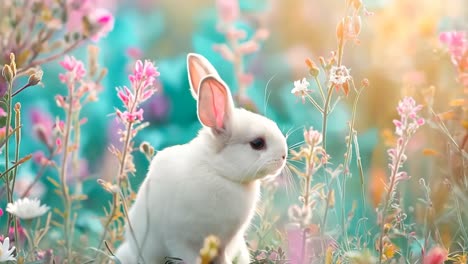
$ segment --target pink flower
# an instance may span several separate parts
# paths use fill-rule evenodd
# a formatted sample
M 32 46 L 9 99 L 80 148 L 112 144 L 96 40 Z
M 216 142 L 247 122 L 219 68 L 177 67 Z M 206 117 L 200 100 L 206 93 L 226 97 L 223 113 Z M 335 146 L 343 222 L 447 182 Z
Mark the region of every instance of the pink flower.
M 92 2 L 92 0 L 67 0 L 68 15 L 67 26 L 66 24 L 67 30 L 67 31 L 74 32 L 82 32 L 83 22 L 83 18 L 91 11 L 94 6 Z
M 51 161 L 47 159 L 43 152 L 41 151 L 37 151 L 33 153 L 33 161 L 38 164 L 42 166 L 44 166 L 50 164 Z
M 438 246 L 436 246 L 430 250 L 424 258 L 424 260 L 423 264 L 443 264 L 444 262 L 447 258 L 447 251 L 442 248 Z
M 142 55 L 143 53 L 141 49 L 134 47 L 131 47 L 127 48 L 126 52 L 127 56 L 133 59 L 139 59 Z
M 113 30 L 114 24 L 114 18 L 112 14 L 111 14 L 109 10 L 102 8 L 95 8 L 89 15 L 89 19 L 91 23 L 97 27 L 96 33 L 95 34 L 91 36 L 91 40 L 95 42 L 98 42 L 100 38 L 107 36 L 108 33 Z
M 399 103 L 396 109 L 400 116 L 400 120 L 394 120 L 393 122 L 395 126 L 395 134 L 398 136 L 396 145 L 394 148 L 390 148 L 387 152 L 390 160 L 388 166 L 391 172 L 389 191 L 391 193 L 390 200 L 393 200 L 397 184 L 401 181 L 407 180 L 410 176 L 405 172 L 400 170 L 407 158 L 405 154 L 408 144 L 410 140 L 420 126 L 424 125 L 425 121 L 422 117 L 419 116 L 419 112 L 422 108 L 422 105 L 417 105 L 415 101 L 412 97 L 404 97 Z
M 19 242 L 20 245 L 24 245 L 24 244 L 26 240 L 26 234 L 24 229 L 20 223 L 20 221 L 17 221 L 17 226 Z M 15 244 L 16 244 L 15 237 L 14 227 L 10 227 L 8 236 L 10 240 L 10 243 Z
M 455 65 L 459 65 L 461 63 L 463 55 L 468 51 L 468 47 L 467 32 L 463 31 L 452 31 L 448 32 L 444 32 L 440 33 L 439 38 L 440 42 L 446 45 L 447 45 L 448 49 L 451 54 L 452 60 Z
M 30 112 L 30 118 L 32 123 L 33 129 L 38 139 L 42 142 L 50 148 L 52 143 L 51 138 L 53 133 L 52 132 L 54 123 L 51 116 L 47 113 L 46 112 L 42 112 L 39 108 L 33 108 Z
M 15 190 L 16 195 L 21 196 L 26 192 L 28 187 L 31 185 L 34 180 L 34 179 L 33 175 L 29 174 L 25 175 L 23 175 L 17 178 L 15 182 L 15 187 L 14 192 Z M 44 195 L 46 191 L 46 187 L 42 182 L 38 181 L 33 186 L 28 192 L 25 196 L 32 198 L 40 198 Z
M 237 0 L 217 0 L 216 2 L 217 10 L 219 18 L 222 22 L 227 23 L 234 22 L 238 17 L 240 13 L 240 9 L 239 4 Z
M 4 109 L 0 107 L 0 117 L 4 117 L 8 115 L 7 114 Z
M 131 89 L 125 86 L 121 88 L 117 88 L 117 95 L 122 102 L 126 110 L 122 111 L 117 109 L 116 114 L 120 121 L 127 123 L 139 122 L 143 121 L 143 109 L 139 108 L 139 105 L 150 98 L 154 94 L 157 89 L 154 83 L 156 77 L 160 75 L 153 63 L 147 60 L 143 63 L 140 59 L 135 64 L 133 74 L 128 75 L 131 83 Z
M 4 212 L 2 208 L 0 208 L 0 217 L 3 216 Z
M 98 7 L 96 1 L 86 0 L 68 0 L 68 9 L 69 11 L 67 25 L 67 30 L 71 32 L 75 32 L 86 33 L 83 24 L 83 19 L 87 18 L 90 23 L 92 28 L 91 40 L 95 42 L 99 41 L 100 38 L 104 37 L 113 29 L 114 25 L 114 18 L 109 10 L 102 8 Z
M 85 70 L 83 62 L 74 58 L 75 57 L 71 56 L 66 55 L 63 61 L 59 62 L 59 63 L 67 72 L 64 74 L 59 74 L 59 79 L 64 83 L 71 82 L 75 82 L 81 80 L 86 74 L 86 70 Z

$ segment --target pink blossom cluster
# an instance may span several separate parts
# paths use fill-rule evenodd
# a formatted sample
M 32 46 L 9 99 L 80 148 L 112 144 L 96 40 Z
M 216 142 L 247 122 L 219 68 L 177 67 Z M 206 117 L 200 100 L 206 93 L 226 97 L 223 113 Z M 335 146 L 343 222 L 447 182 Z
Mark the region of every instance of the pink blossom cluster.
M 404 171 L 400 170 L 407 158 L 405 154 L 405 151 L 407 144 L 418 128 L 425 124 L 425 119 L 419 116 L 419 112 L 422 108 L 422 105 L 417 105 L 415 101 L 412 97 L 404 97 L 399 103 L 396 109 L 400 117 L 400 120 L 394 120 L 393 122 L 395 126 L 395 133 L 398 137 L 394 148 L 390 148 L 387 152 L 390 160 L 389 165 L 391 172 L 391 182 L 388 191 L 392 193 L 392 198 L 397 183 L 409 178 L 408 174 Z
M 322 166 L 328 163 L 330 157 L 326 152 L 322 145 L 323 136 L 321 132 L 314 130 L 312 127 L 304 131 L 304 139 L 308 146 L 307 152 L 310 153 L 311 160 L 309 165 L 311 169 L 311 174 L 313 174 L 319 170 Z
M 226 39 L 226 44 L 217 44 L 213 46 L 213 49 L 221 54 L 224 59 L 233 63 L 236 69 L 236 77 L 240 86 L 245 87 L 249 86 L 253 81 L 254 79 L 252 74 L 240 70 L 240 63 L 242 63 L 242 57 L 257 52 L 260 48 L 260 43 L 269 37 L 269 31 L 264 28 L 258 28 L 251 38 L 247 40 L 247 32 L 241 29 L 236 28 L 234 24 L 240 17 L 240 9 L 238 0 L 217 0 L 216 2 L 219 21 L 220 21 L 218 30 L 224 34 Z
M 86 75 L 86 70 L 85 70 L 83 62 L 80 61 L 76 59 L 72 56 L 65 56 L 64 60 L 58 63 L 66 70 L 66 73 L 62 74 L 62 73 L 59 74 L 59 78 L 61 82 L 67 84 L 79 81 L 80 80 Z
M 67 30 L 71 32 L 76 32 L 85 33 L 85 27 L 82 21 L 86 18 L 91 25 L 92 29 L 91 35 L 90 37 L 92 41 L 96 42 L 103 37 L 104 37 L 113 29 L 114 25 L 114 18 L 110 11 L 104 8 L 96 6 L 96 1 L 87 0 L 77 1 L 71 0 L 66 2 L 68 2 L 69 18 L 67 22 Z
M 440 33 L 439 39 L 442 44 L 446 45 L 451 56 L 452 63 L 456 66 L 458 73 L 458 79 L 460 83 L 466 87 L 468 87 L 468 31 L 450 31 Z
M 440 42 L 446 45 L 452 57 L 454 64 L 458 65 L 461 61 L 462 57 L 468 52 L 468 45 L 467 32 L 461 31 L 447 31 L 449 32 L 444 32 L 440 33 L 439 38 Z
M 154 64 L 146 59 L 144 63 L 140 60 L 138 60 L 135 65 L 133 72 L 134 73 L 129 75 L 129 79 L 131 84 L 131 89 L 125 86 L 122 88 L 117 88 L 117 95 L 122 102 L 126 110 L 124 111 L 116 110 L 117 117 L 124 123 L 130 123 L 141 122 L 143 119 L 143 109 L 138 107 L 139 105 L 150 98 L 156 91 L 154 83 L 156 79 L 160 74 Z

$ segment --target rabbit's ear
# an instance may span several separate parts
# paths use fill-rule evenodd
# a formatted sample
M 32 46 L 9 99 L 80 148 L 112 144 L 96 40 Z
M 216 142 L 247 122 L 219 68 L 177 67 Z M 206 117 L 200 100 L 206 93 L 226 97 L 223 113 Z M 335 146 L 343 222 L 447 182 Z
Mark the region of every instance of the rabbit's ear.
M 226 84 L 217 77 L 210 75 L 201 80 L 198 99 L 198 117 L 202 125 L 212 128 L 216 133 L 230 133 L 230 124 L 232 115 L 234 110 L 232 97 Z
M 209 75 L 213 75 L 214 76 L 219 77 L 218 73 L 211 63 L 204 57 L 202 55 L 193 53 L 189 53 L 187 56 L 187 63 L 188 77 L 190 85 L 192 95 L 197 101 L 198 97 L 198 92 L 200 87 L 200 83 L 203 78 Z

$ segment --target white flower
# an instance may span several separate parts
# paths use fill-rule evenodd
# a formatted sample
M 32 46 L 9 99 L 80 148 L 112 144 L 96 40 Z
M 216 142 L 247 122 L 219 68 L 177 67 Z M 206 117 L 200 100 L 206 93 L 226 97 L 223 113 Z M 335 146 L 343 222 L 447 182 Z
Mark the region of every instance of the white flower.
M 16 260 L 14 256 L 12 256 L 12 254 L 15 249 L 15 248 L 13 245 L 10 250 L 10 244 L 9 237 L 6 237 L 3 242 L 2 244 L 0 241 L 0 262 L 14 261 Z
M 7 204 L 7 208 L 6 210 L 10 213 L 22 219 L 30 219 L 35 218 L 41 216 L 46 213 L 49 209 L 49 207 L 45 205 L 40 205 L 40 200 L 36 199 L 38 198 L 31 199 L 27 198 L 20 199 L 16 201 L 13 203 L 9 203 Z
M 329 81 L 333 84 L 337 85 L 341 85 L 352 79 L 352 78 L 350 75 L 350 70 L 345 67 L 345 66 L 342 65 L 338 67 L 334 66 L 332 66 L 330 72 L 330 79 Z
M 301 96 L 304 103 L 306 94 L 309 92 L 308 88 L 310 84 L 309 83 L 306 79 L 307 78 L 304 78 L 301 80 L 294 81 L 294 87 L 291 91 L 291 93 L 297 96 Z

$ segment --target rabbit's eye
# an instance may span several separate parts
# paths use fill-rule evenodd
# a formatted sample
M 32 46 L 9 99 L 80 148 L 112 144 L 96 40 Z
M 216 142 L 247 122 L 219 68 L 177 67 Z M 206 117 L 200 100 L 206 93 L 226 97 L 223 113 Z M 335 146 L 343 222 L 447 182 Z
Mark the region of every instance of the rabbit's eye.
M 257 138 L 249 142 L 250 145 L 253 149 L 258 150 L 264 149 L 266 147 L 266 143 L 264 139 L 260 137 Z

